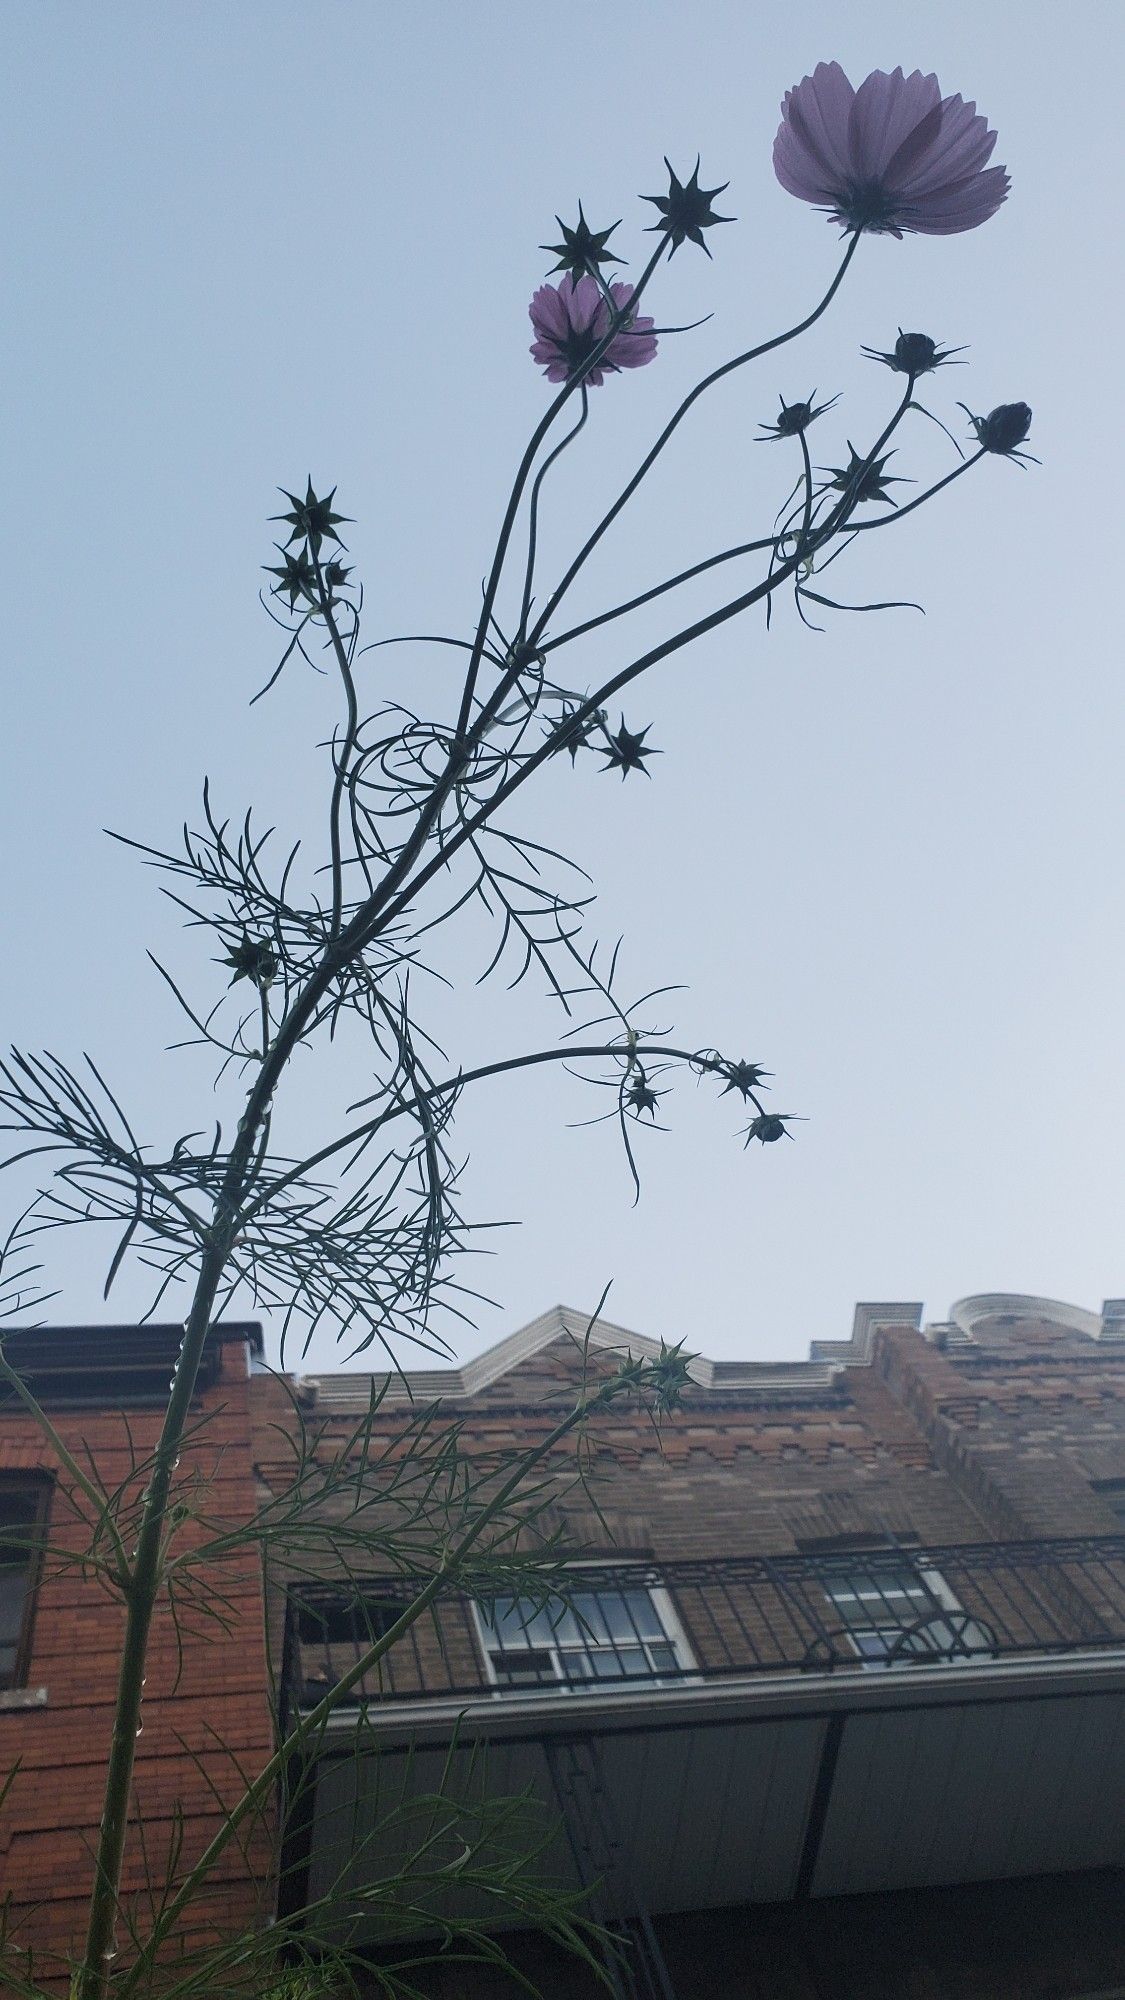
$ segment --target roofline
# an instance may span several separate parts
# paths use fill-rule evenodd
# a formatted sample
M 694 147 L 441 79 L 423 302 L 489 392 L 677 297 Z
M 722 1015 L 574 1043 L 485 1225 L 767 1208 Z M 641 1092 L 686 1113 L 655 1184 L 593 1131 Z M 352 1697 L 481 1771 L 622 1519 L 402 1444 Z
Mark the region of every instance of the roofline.
M 0 1329 L 6 1357 L 40 1403 L 89 1407 L 155 1406 L 166 1402 L 170 1375 L 176 1366 L 184 1335 L 183 1322 L 174 1323 L 61 1326 L 7 1326 Z M 212 1387 L 221 1373 L 221 1351 L 226 1345 L 243 1344 L 252 1360 L 263 1356 L 263 1329 L 258 1321 L 220 1321 L 208 1331 L 196 1384 L 197 1395 Z M 11 1390 L 0 1396 L 0 1409 L 20 1408 Z
M 135 1322 L 87 1323 L 62 1325 L 40 1324 L 24 1325 L 6 1323 L 0 1326 L 0 1341 L 15 1337 L 34 1337 L 36 1341 L 78 1342 L 87 1339 L 105 1342 L 124 1336 L 134 1339 L 138 1334 L 163 1339 L 173 1336 L 182 1341 L 184 1330 L 183 1322 Z M 249 1344 L 253 1353 L 260 1355 L 265 1351 L 262 1323 L 256 1320 L 220 1321 L 208 1327 L 207 1343 L 219 1345 L 243 1341 Z
M 948 1321 L 923 1323 L 923 1303 L 863 1301 L 855 1306 L 851 1336 L 841 1340 L 812 1340 L 808 1360 L 768 1362 L 715 1360 L 693 1356 L 688 1373 L 697 1387 L 724 1395 L 783 1401 L 798 1397 L 821 1398 L 839 1389 L 844 1370 L 872 1365 L 876 1333 L 887 1326 L 915 1330 L 935 1346 L 971 1347 L 977 1343 L 977 1328 L 1002 1313 L 1044 1320 L 1106 1344 L 1125 1341 L 1125 1299 L 1106 1299 L 1100 1313 L 1033 1295 L 983 1292 L 955 1302 Z M 406 1370 L 388 1377 L 383 1395 L 386 1402 L 472 1398 L 559 1339 L 645 1359 L 658 1359 L 663 1343 L 608 1319 L 591 1316 L 559 1303 L 465 1363 Z M 302 1376 L 300 1386 L 324 1413 L 353 1413 L 368 1406 L 373 1376 L 369 1371 Z
M 601 1317 L 596 1318 L 558 1303 L 463 1365 L 404 1371 L 389 1378 L 383 1399 L 391 1402 L 448 1397 L 472 1398 L 559 1339 L 569 1338 L 579 1349 L 587 1343 L 595 1349 L 651 1360 L 659 1358 L 662 1342 Z M 839 1364 L 825 1365 L 816 1361 L 780 1362 L 716 1361 L 697 1355 L 690 1362 L 689 1376 L 699 1387 L 720 1392 L 784 1397 L 830 1394 L 838 1383 Z M 301 1378 L 301 1388 L 312 1394 L 321 1411 L 352 1411 L 368 1405 L 372 1374 L 347 1372 Z

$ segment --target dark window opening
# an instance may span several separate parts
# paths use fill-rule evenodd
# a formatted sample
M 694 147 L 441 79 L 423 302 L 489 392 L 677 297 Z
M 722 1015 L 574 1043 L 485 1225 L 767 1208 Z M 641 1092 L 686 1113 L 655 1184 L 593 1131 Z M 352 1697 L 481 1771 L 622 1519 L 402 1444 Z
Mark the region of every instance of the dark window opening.
M 0 1692 L 26 1685 L 34 1600 L 50 1486 L 46 1480 L 16 1484 L 0 1480 Z
M 301 1706 L 313 1706 L 326 1695 L 367 1648 L 390 1631 L 410 1601 L 408 1596 L 389 1595 L 344 1597 L 292 1597 L 292 1604 L 301 1665 L 299 1699 Z

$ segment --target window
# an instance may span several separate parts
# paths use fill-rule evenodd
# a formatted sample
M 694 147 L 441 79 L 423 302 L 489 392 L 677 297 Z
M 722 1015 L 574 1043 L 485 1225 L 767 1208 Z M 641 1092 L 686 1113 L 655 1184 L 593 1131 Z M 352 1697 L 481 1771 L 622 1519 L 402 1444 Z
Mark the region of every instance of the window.
M 0 1481 L 0 1692 L 20 1687 L 26 1683 L 31 1622 L 42 1529 L 50 1489 L 46 1481 L 16 1485 Z
M 967 1614 L 938 1570 L 898 1553 L 860 1555 L 826 1563 L 820 1574 L 822 1585 L 839 1623 L 830 1638 L 840 1637 L 867 1667 L 946 1663 L 991 1655 L 995 1636 L 979 1621 Z
M 299 1704 L 308 1708 L 319 1702 L 372 1643 L 386 1634 L 397 1621 L 409 1600 L 401 1595 L 367 1593 L 348 1597 L 319 1593 L 306 1597 L 295 1593 L 291 1601 L 292 1630 L 297 1643 L 299 1667 Z M 351 1698 L 360 1700 L 358 1691 Z
M 491 1678 L 498 1687 L 584 1686 L 597 1681 L 679 1679 L 691 1666 L 690 1656 L 667 1592 L 657 1586 L 619 1588 L 594 1583 L 570 1592 L 566 1604 L 559 1598 L 543 1602 L 509 1594 L 476 1607 L 483 1648 Z

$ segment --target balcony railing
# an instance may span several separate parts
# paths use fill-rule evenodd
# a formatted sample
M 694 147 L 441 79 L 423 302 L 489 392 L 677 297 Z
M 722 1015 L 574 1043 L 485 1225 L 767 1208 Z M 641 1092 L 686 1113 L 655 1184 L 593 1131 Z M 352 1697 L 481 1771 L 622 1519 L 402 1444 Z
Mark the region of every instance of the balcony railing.
M 934 1548 L 899 1546 L 785 1557 L 646 1562 L 575 1562 L 564 1598 L 503 1596 L 481 1603 L 452 1588 L 443 1594 L 348 1695 L 353 1704 L 552 1690 L 563 1696 L 615 1687 L 693 1684 L 755 1674 L 827 1672 L 844 1668 L 881 1672 L 1125 1648 L 1125 1536 Z M 285 1676 L 290 1707 L 310 1707 L 340 1680 L 372 1642 L 392 1626 L 413 1594 L 411 1579 L 371 1578 L 360 1584 L 325 1581 L 292 1586 L 289 1601 Z

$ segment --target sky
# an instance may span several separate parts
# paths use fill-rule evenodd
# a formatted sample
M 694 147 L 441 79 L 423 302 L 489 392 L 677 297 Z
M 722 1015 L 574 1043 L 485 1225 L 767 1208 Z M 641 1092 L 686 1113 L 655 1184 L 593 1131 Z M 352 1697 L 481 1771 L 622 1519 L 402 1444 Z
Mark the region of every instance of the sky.
M 509 1220 L 471 1274 L 492 1301 L 454 1341 L 464 1358 L 559 1301 L 612 1318 L 716 1357 L 783 1358 L 848 1331 L 856 1299 L 919 1299 L 933 1318 L 966 1292 L 1023 1290 L 1094 1306 L 1123 1290 L 1122 727 L 1117 559 L 1121 8 L 1082 0 L 1067 7 L 963 0 L 932 10 L 868 0 L 781 10 L 719 0 L 474 6 L 263 1 L 21 6 L 7 0 L 3 234 L 8 286 L 1 822 L 4 864 L 3 1040 L 95 1059 L 154 1148 L 215 1116 L 210 1077 L 194 1053 L 166 1053 L 182 1028 L 145 951 L 158 951 L 209 1001 L 223 976 L 106 825 L 158 844 L 196 815 L 204 772 L 224 806 L 307 832 L 322 809 L 330 686 L 304 669 L 250 709 L 275 660 L 276 636 L 256 600 L 280 485 L 336 486 L 366 598 L 366 635 L 469 630 L 514 465 L 549 393 L 528 355 L 527 303 L 579 198 L 637 271 L 664 161 L 728 186 L 710 260 L 684 245 L 654 293 L 660 325 L 706 324 L 662 341 L 656 362 L 593 393 L 591 425 L 546 493 L 541 561 L 557 573 L 697 376 L 812 308 L 836 268 L 836 232 L 776 184 L 769 159 L 782 93 L 816 64 L 929 70 L 988 114 L 1013 190 L 999 216 L 966 236 L 864 239 L 839 299 L 812 334 L 712 391 L 612 533 L 573 602 L 586 615 L 731 542 L 765 532 L 796 471 L 755 433 L 784 400 L 842 394 L 813 434 L 825 465 L 879 432 L 897 383 L 858 352 L 917 329 L 970 352 L 927 384 L 930 408 L 963 434 L 963 412 L 1026 399 L 1041 467 L 988 460 L 907 522 L 863 539 L 833 573 L 845 597 L 916 599 L 926 610 L 828 616 L 818 635 L 781 602 L 769 633 L 755 612 L 657 670 L 625 706 L 629 726 L 651 725 L 651 782 L 560 764 L 518 822 L 534 838 L 559 839 L 596 878 L 598 933 L 622 946 L 626 987 L 680 986 L 646 1013 L 685 1041 L 761 1062 L 774 1074 L 771 1107 L 804 1116 L 793 1141 L 744 1150 L 736 1099 L 681 1083 L 641 1155 L 639 1204 L 610 1127 L 587 1127 L 591 1099 L 561 1073 L 503 1082 L 463 1105 L 464 1205 L 472 1220 Z M 425 1002 L 456 1067 L 551 1043 L 560 1025 L 539 993 L 474 983 L 491 947 L 466 926 L 445 963 L 457 990 Z M 141 1309 L 143 1272 L 101 1298 L 106 1245 L 72 1234 L 43 1244 L 56 1322 L 105 1322 Z M 363 693 L 441 712 L 452 698 L 451 653 L 389 648 L 372 654 Z M 323 1138 L 331 1105 L 371 1087 L 361 1050 L 344 1076 L 306 1057 L 287 1082 L 285 1137 Z M 929 481 L 954 462 L 940 431 L 916 418 L 892 470 Z M 584 654 L 583 677 L 615 664 L 619 627 Z M 664 611 L 637 620 L 637 646 L 665 632 Z M 305 1366 L 339 1363 L 321 1342 Z

